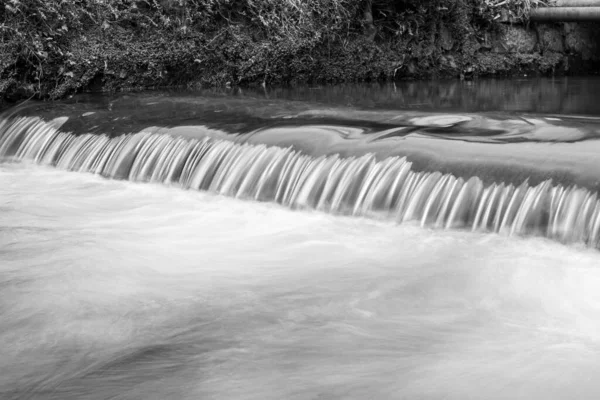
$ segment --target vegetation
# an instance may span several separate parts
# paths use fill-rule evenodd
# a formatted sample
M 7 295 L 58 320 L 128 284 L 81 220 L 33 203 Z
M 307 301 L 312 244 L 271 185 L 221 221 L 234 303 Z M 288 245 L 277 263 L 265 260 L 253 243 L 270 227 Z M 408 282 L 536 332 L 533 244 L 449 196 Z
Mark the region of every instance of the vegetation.
M 541 0 L 68 0 L 6 0 L 0 12 L 0 92 L 9 98 L 37 97 L 44 98 L 59 98 L 76 91 L 89 88 L 115 89 L 185 84 L 209 85 L 379 79 L 406 76 L 453 74 L 473 61 L 478 31 L 491 29 L 503 12 L 509 12 L 514 18 L 525 19 L 529 8 L 545 1 Z
M 485 0 L 480 6 L 493 15 L 494 20 L 501 18 L 504 12 L 508 17 L 517 21 L 526 21 L 532 8 L 551 5 L 554 0 Z

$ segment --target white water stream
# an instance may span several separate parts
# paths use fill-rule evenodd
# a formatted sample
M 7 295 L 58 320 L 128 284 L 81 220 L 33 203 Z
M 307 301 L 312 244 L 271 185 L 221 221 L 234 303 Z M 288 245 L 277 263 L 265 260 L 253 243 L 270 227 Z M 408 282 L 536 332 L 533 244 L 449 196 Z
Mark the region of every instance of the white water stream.
M 547 239 L 509 237 L 477 232 L 432 230 L 418 226 L 418 222 L 402 224 L 289 209 L 275 204 L 255 202 L 161 185 L 108 180 L 96 176 L 23 163 L 3 163 L 0 172 L 0 399 L 427 399 L 598 399 L 600 392 L 600 254 L 597 250 L 562 245 Z
M 109 178 L 168 184 L 188 189 L 206 190 L 234 197 L 275 202 L 294 208 L 314 209 L 339 214 L 372 217 L 403 222 L 418 220 L 421 225 L 442 228 L 466 228 L 475 231 L 489 231 L 512 235 L 536 234 L 566 242 L 585 243 L 592 247 L 600 246 L 600 202 L 596 193 L 577 186 L 554 185 L 550 179 L 532 187 L 525 181 L 517 186 L 498 181 L 485 186 L 480 178 L 474 177 L 467 180 L 450 174 L 414 171 L 407 158 L 393 157 L 377 160 L 373 154 L 343 158 L 336 154 L 314 158 L 288 148 L 260 145 L 238 144 L 228 140 L 190 139 L 159 134 L 142 133 L 111 138 L 104 135 L 85 134 L 78 136 L 60 131 L 56 127 L 37 118 L 19 118 L 0 121 L 0 156 L 29 160 L 74 171 L 95 173 Z

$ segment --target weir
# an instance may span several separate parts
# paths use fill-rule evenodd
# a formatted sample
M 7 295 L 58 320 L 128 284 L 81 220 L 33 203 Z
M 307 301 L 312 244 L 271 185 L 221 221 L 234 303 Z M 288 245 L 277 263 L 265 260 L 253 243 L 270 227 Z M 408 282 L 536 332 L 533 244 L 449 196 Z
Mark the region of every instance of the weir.
M 367 217 L 400 222 L 417 221 L 421 226 L 448 229 L 454 228 L 514 235 L 539 235 L 563 242 L 583 243 L 596 249 L 600 244 L 600 202 L 595 192 L 582 187 L 554 184 L 550 179 L 531 186 L 526 180 L 519 185 L 500 182 L 485 184 L 478 176 L 467 179 L 449 173 L 417 171 L 406 157 L 387 157 L 379 160 L 372 154 L 348 157 L 332 154 L 315 157 L 290 148 L 244 143 L 212 138 L 187 138 L 147 132 L 110 137 L 104 135 L 86 134 L 76 135 L 62 131 L 53 125 L 33 116 L 6 119 L 0 123 L 0 157 L 7 159 L 27 160 L 68 170 L 97 174 L 107 178 L 165 184 L 187 189 L 204 190 L 237 198 L 274 202 L 295 209 L 310 209 L 337 214 Z

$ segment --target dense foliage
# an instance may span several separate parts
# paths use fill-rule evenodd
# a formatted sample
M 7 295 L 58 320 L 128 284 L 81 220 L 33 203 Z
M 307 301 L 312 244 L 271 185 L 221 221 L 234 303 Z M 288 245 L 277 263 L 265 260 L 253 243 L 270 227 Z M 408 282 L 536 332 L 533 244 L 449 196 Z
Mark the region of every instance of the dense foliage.
M 257 82 L 325 81 L 387 78 L 436 66 L 440 72 L 467 63 L 473 52 L 473 26 L 489 28 L 504 10 L 522 19 L 534 0 L 68 0 L 5 0 L 4 7 L 0 9 L 0 91 L 18 97 L 34 96 L 56 98 L 83 88 L 98 86 L 111 90 L 125 87 L 185 84 L 241 84 Z M 463 58 L 457 59 L 443 57 L 444 47 L 452 46 Z M 439 41 L 441 31 L 451 32 L 452 43 Z

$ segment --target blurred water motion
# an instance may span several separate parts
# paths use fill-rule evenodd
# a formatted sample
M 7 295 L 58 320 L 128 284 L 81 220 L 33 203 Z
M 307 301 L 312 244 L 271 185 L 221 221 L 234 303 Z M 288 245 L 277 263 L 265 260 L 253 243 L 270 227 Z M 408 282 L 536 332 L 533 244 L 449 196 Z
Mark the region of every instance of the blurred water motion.
M 158 92 L 109 96 L 78 96 L 61 103 L 32 103 L 0 116 L 0 400 L 208 399 L 300 399 L 427 399 L 433 400 L 596 399 L 600 397 L 600 253 L 597 249 L 600 227 L 598 163 L 600 128 L 599 80 L 556 80 L 431 82 L 280 89 L 250 92 L 236 89 L 199 94 Z
M 600 390 L 596 377 L 600 371 L 600 274 L 598 253 L 539 240 L 512 239 L 475 233 L 429 231 L 408 224 L 403 226 L 305 212 L 294 212 L 272 205 L 150 185 L 135 184 L 22 164 L 0 165 L 0 311 L 2 316 L 0 393 L 3 399 L 306 399 L 325 398 L 532 399 L 596 398 Z
M 338 154 L 316 157 L 288 148 L 258 144 L 238 144 L 230 140 L 190 139 L 162 134 L 141 133 L 110 138 L 105 135 L 86 134 L 74 136 L 36 118 L 26 117 L 0 122 L 0 157 L 28 160 L 72 171 L 92 173 L 113 179 L 166 184 L 186 189 L 205 190 L 238 198 L 274 202 L 296 209 L 310 209 L 344 215 L 365 216 L 401 222 L 418 220 L 421 225 L 449 229 L 459 228 L 515 235 L 536 234 L 568 243 L 584 243 L 591 247 L 600 247 L 600 203 L 595 192 L 572 185 L 555 185 L 549 178 L 536 185 L 530 185 L 527 180 L 517 186 L 498 180 L 486 186 L 477 175 L 467 180 L 448 173 L 414 171 L 413 164 L 404 157 L 389 157 L 379 161 L 371 152 L 361 157 L 342 157 Z M 347 137 L 360 130 L 349 128 L 301 126 L 297 129 L 286 128 L 273 136 L 296 136 L 304 143 L 314 146 L 316 141 L 305 138 L 310 131 Z M 464 129 L 463 122 L 470 122 L 471 117 L 461 118 L 454 116 L 428 116 L 413 119 L 414 124 L 458 124 Z M 554 161 L 550 167 L 557 170 L 558 164 Z M 254 135 L 264 137 L 264 131 Z

